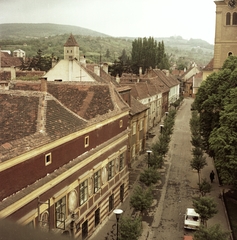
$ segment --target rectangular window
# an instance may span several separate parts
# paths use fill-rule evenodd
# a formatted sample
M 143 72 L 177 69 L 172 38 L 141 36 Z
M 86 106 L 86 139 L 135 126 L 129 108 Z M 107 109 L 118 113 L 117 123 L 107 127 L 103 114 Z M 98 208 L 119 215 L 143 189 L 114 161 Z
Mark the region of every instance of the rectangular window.
M 52 157 L 51 153 L 49 153 L 45 155 L 45 166 L 46 166 L 52 163 Z
M 114 194 L 112 194 L 109 198 L 109 212 L 113 210 L 114 206 Z
M 82 225 L 82 240 L 86 239 L 88 235 L 88 221 L 86 220 Z
M 95 193 L 100 189 L 101 185 L 101 170 L 97 171 L 94 175 L 94 193 Z
M 113 160 L 109 162 L 108 165 L 108 180 L 112 179 L 112 178 L 114 175 L 114 160 Z
M 136 133 L 136 123 L 132 123 L 134 124 L 131 126 L 133 126 L 132 133 L 134 136 Z
M 121 155 L 120 153 L 119 160 L 119 170 L 121 171 L 124 167 L 124 153 L 122 153 Z
M 123 126 L 123 120 L 120 120 L 119 125 L 121 129 Z
M 142 120 L 144 119 L 140 120 L 139 129 L 140 131 L 143 130 L 144 120 Z
M 136 151 L 135 145 L 133 145 L 132 150 L 132 157 L 135 158 L 136 153 L 135 149 Z
M 80 205 L 81 205 L 87 201 L 88 197 L 88 180 L 86 180 L 80 184 Z
M 100 222 L 100 208 L 98 208 L 95 212 L 95 228 Z
M 63 229 L 65 229 L 66 212 L 66 197 L 61 198 L 59 201 L 56 202 L 55 206 L 56 228 Z
M 143 149 L 142 148 L 142 140 L 140 140 L 139 143 L 139 151 L 140 153 Z
M 85 147 L 88 147 L 89 145 L 89 136 L 86 136 L 85 138 L 85 142 L 84 143 Z
M 123 202 L 124 198 L 124 185 L 123 183 L 120 187 L 120 201 Z

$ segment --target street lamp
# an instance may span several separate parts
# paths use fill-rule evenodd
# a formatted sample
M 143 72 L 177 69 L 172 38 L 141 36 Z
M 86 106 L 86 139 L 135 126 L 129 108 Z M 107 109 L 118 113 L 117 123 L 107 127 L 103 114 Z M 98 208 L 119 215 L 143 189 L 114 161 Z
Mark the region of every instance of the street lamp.
M 120 216 L 123 212 L 124 211 L 120 209 L 116 209 L 112 212 L 116 215 L 117 225 L 117 238 L 116 239 L 118 240 L 118 231 L 119 233 L 118 228 L 118 224 Z
M 149 167 L 150 163 L 149 165 L 150 161 L 150 154 L 153 152 L 150 150 L 145 151 L 148 153 L 148 169 Z

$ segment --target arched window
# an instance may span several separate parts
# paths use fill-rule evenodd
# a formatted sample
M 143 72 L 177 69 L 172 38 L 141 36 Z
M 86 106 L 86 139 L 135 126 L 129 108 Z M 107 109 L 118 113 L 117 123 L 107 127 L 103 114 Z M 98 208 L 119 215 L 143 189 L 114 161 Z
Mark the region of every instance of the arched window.
M 230 25 L 231 19 L 231 15 L 229 11 L 226 15 L 226 25 Z
M 237 25 L 237 12 L 234 12 L 233 15 L 233 20 L 232 21 L 233 25 Z
M 230 52 L 229 51 L 228 56 L 232 56 L 233 54 L 234 53 Z

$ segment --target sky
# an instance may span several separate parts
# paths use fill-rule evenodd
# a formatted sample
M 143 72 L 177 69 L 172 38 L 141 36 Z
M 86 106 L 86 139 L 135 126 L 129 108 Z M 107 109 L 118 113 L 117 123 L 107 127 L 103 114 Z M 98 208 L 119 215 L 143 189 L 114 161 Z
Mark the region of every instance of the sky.
M 194 38 L 204 40 L 214 45 L 215 25 L 215 5 L 214 0 L 0 0 L 0 23 L 52 23 L 77 26 L 85 28 L 109 35 L 113 37 L 133 37 L 137 38 L 150 37 L 163 37 L 180 36 L 186 39 Z

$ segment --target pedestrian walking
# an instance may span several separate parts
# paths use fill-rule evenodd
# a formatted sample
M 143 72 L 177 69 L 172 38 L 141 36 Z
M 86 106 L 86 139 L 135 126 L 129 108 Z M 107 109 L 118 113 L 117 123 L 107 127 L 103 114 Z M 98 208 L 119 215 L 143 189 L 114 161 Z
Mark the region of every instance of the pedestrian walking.
M 213 181 L 215 177 L 215 172 L 214 174 L 213 169 L 210 174 L 210 179 L 212 184 L 213 182 Z

